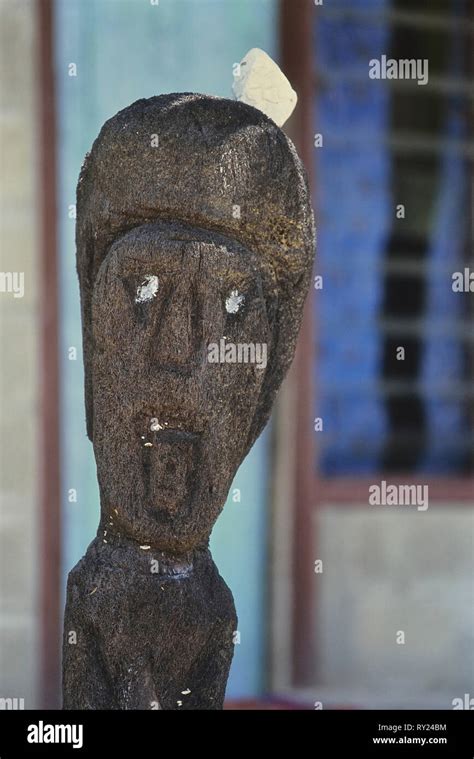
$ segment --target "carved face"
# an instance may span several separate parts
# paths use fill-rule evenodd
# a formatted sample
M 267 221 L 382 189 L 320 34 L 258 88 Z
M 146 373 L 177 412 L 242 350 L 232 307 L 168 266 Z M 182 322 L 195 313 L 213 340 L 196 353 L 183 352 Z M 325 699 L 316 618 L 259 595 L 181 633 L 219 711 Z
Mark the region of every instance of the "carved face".
M 94 417 L 93 440 L 101 492 L 102 522 L 110 530 L 165 551 L 181 553 L 205 543 L 221 510 L 233 478 L 247 448 L 249 433 L 258 405 L 265 375 L 272 356 L 273 319 L 277 305 L 272 271 L 258 255 L 224 236 L 175 223 L 153 223 L 138 227 L 114 241 L 99 270 L 93 290 L 93 399 Z

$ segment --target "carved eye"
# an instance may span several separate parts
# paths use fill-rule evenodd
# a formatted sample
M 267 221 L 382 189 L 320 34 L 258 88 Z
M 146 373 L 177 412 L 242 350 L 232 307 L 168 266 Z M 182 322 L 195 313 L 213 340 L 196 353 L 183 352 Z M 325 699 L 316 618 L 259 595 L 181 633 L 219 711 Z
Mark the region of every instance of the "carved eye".
M 242 294 L 240 294 L 238 290 L 232 290 L 227 297 L 225 302 L 225 306 L 227 313 L 232 314 L 237 314 L 244 304 L 245 300 L 245 296 Z
M 159 288 L 159 278 L 155 275 L 146 275 L 141 284 L 137 287 L 135 298 L 135 303 L 142 304 L 152 300 L 155 298 Z

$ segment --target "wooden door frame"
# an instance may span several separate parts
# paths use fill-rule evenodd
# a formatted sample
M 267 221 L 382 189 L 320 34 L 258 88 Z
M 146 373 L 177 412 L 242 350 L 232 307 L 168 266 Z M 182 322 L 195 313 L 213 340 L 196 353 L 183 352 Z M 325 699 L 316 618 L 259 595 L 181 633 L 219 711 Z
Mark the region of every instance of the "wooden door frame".
M 60 395 L 58 346 L 59 340 L 58 268 L 57 257 L 57 180 L 56 149 L 56 94 L 54 68 L 54 5 L 52 0 L 37 0 L 35 11 L 39 39 L 38 52 L 38 96 L 37 103 L 39 126 L 39 171 L 38 184 L 40 231 L 40 361 L 39 372 L 40 396 L 39 473 L 40 545 L 41 570 L 40 575 L 40 700 L 41 709 L 57 709 L 60 702 L 60 647 L 61 603 L 60 578 L 61 540 L 59 413 Z

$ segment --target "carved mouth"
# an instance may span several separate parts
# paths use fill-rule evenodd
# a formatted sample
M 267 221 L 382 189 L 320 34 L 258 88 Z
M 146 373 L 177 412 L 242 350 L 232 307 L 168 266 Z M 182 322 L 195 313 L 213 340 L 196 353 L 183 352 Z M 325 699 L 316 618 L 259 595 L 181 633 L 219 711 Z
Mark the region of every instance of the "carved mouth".
M 201 435 L 201 431 L 189 423 L 189 420 L 175 419 L 166 419 L 162 416 L 149 414 L 142 417 L 140 425 L 141 431 L 140 437 L 144 447 L 152 447 L 154 443 L 160 443 L 185 442 L 192 443 L 197 442 Z
M 148 412 L 139 418 L 140 446 L 142 450 L 142 467 L 145 496 L 148 503 L 152 505 L 152 514 L 163 521 L 171 519 L 177 514 L 186 511 L 192 502 L 196 478 L 196 466 L 200 456 L 199 452 L 201 433 L 186 420 L 160 416 Z
M 196 433 L 186 429 L 174 428 L 168 427 L 170 428 L 164 428 L 150 433 L 152 438 L 157 442 L 188 442 L 190 443 L 195 442 L 200 438 L 200 433 Z

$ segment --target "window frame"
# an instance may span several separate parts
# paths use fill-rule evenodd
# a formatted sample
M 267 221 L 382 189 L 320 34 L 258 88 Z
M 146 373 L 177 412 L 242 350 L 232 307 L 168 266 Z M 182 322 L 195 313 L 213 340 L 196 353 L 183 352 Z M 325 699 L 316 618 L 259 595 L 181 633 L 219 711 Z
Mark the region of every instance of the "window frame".
M 276 695 L 316 686 L 312 672 L 317 656 L 314 620 L 317 604 L 314 580 L 314 564 L 317 547 L 317 526 L 313 524 L 321 507 L 356 508 L 368 503 L 369 487 L 380 480 L 407 485 L 423 484 L 429 487 L 430 505 L 436 508 L 447 508 L 451 504 L 469 508 L 474 507 L 474 476 L 420 476 L 386 473 L 382 470 L 369 477 L 323 476 L 318 467 L 317 435 L 313 432 L 311 411 L 317 406 L 318 390 L 313 378 L 313 368 L 317 360 L 316 337 L 318 330 L 317 301 L 313 303 L 314 291 L 312 287 L 306 303 L 303 323 L 292 368 L 284 385 L 275 415 L 272 498 L 271 610 L 269 691 Z M 280 0 L 280 39 L 282 67 L 298 94 L 299 102 L 294 114 L 285 129 L 293 141 L 306 167 L 313 197 L 317 181 L 314 171 L 313 134 L 313 101 L 318 80 L 313 63 L 313 31 L 315 20 L 315 5 L 312 0 Z M 471 198 L 474 203 L 474 181 L 471 181 Z M 470 365 L 474 369 L 474 357 L 471 350 Z M 472 171 L 474 162 L 472 156 L 468 160 Z M 474 70 L 474 53 L 469 66 Z M 288 497 L 292 508 L 288 516 Z M 290 524 L 292 528 L 289 538 L 287 532 Z M 470 107 L 474 114 L 474 100 Z M 408 16 L 401 21 L 408 23 Z

